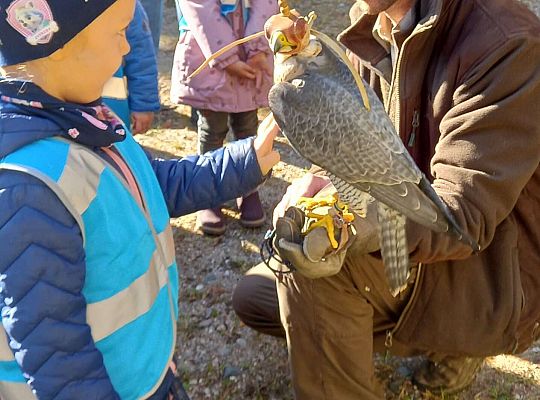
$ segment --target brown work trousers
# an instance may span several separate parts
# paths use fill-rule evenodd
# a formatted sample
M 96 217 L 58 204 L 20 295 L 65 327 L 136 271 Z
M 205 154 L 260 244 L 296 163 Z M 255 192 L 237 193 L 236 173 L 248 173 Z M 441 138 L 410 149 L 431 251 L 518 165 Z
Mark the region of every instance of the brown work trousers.
M 367 400 L 384 398 L 383 391 L 375 378 L 372 353 L 386 351 L 385 342 L 388 334 L 395 326 L 411 294 L 415 273 L 413 269 L 407 289 L 395 298 L 390 294 L 381 260 L 375 257 L 357 254 L 350 248 L 340 273 L 327 278 L 309 279 L 298 273 L 288 274 L 279 282 L 271 271 L 263 264 L 253 267 L 238 284 L 233 296 L 233 305 L 240 319 L 249 326 L 263 333 L 287 338 L 294 391 L 297 400 Z M 393 341 L 391 351 L 396 354 L 411 355 L 418 353 Z

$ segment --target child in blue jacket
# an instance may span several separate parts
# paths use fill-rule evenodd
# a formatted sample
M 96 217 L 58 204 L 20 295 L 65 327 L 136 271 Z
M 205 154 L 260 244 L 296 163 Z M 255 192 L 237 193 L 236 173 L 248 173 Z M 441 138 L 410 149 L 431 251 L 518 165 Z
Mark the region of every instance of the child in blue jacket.
M 153 44 L 152 37 L 146 13 L 141 3 L 137 0 L 134 16 L 126 31 L 127 40 L 130 46 L 130 52 L 124 57 L 124 61 L 112 78 L 108 80 L 102 94 L 104 103 L 110 107 L 122 120 L 128 128 L 131 127 L 132 134 L 141 134 L 151 128 L 155 114 L 160 108 L 160 102 L 158 86 L 158 76 L 157 59 Z
M 135 9 L 135 0 L 0 0 L 0 38 L 10 46 L 0 46 L 0 171 L 0 398 L 4 400 L 123 399 L 170 399 L 174 378 L 172 361 L 176 340 L 178 278 L 170 218 L 217 205 L 255 189 L 280 157 L 271 147 L 278 128 L 271 118 L 262 124 L 257 137 L 236 142 L 207 155 L 173 160 L 150 159 L 114 115 L 98 100 L 107 80 L 119 66 L 129 47 L 124 34 Z

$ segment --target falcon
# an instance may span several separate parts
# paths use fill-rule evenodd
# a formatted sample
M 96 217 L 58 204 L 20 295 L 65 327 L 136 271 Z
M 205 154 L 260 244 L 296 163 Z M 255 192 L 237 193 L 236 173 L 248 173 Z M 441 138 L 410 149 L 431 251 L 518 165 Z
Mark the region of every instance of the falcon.
M 274 85 L 269 94 L 269 104 L 277 123 L 293 148 L 304 158 L 325 170 L 338 192 L 340 200 L 361 216 L 365 216 L 368 206 L 377 213 L 381 253 L 390 290 L 394 296 L 406 287 L 410 267 L 406 233 L 407 218 L 436 232 L 447 232 L 479 251 L 477 243 L 464 233 L 445 204 L 439 197 L 405 148 L 382 104 L 372 89 L 362 81 L 339 45 L 327 36 L 311 28 L 315 16 L 302 17 L 281 1 L 281 13 L 270 18 L 265 25 L 265 35 L 275 56 Z

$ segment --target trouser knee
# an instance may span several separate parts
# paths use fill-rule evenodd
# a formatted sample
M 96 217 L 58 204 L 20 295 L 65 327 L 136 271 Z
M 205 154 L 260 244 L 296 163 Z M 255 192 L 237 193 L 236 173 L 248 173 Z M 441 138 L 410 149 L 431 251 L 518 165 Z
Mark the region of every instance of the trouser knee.
M 237 285 L 233 293 L 232 302 L 233 307 L 240 320 L 248 326 L 262 333 L 278 337 L 285 337 L 285 332 L 281 323 L 279 313 L 279 308 L 275 280 L 265 274 L 261 275 L 252 273 L 248 273 L 240 281 Z

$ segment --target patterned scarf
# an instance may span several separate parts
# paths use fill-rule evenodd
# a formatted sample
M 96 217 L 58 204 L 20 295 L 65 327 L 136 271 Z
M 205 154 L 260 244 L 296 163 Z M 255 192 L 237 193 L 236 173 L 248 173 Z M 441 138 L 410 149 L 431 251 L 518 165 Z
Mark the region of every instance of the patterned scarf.
M 0 85 L 0 102 L 9 103 L 15 107 L 19 113 L 30 116 L 34 116 L 52 121 L 60 127 L 62 136 L 89 147 L 105 147 L 125 139 L 126 132 L 122 122 L 108 107 L 101 103 L 101 99 L 89 104 L 81 104 L 67 103 L 49 95 L 38 86 L 31 82 L 12 80 L 1 80 Z

